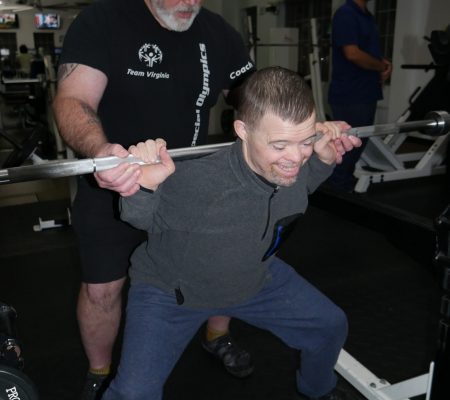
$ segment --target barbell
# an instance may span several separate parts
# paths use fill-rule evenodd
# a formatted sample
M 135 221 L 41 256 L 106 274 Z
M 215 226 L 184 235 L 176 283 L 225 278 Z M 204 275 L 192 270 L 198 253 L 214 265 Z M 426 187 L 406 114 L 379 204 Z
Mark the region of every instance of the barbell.
M 144 164 L 143 161 L 133 156 L 122 158 L 113 156 L 109 157 L 82 159 L 75 159 L 48 161 L 38 164 L 2 169 L 0 169 L 0 184 L 4 184 L 43 179 L 67 177 L 98 172 L 113 168 L 124 162 Z M 449 132 L 450 128 L 450 115 L 444 111 L 432 111 L 426 115 L 426 119 L 422 120 L 376 125 L 351 128 L 346 131 L 347 134 L 362 138 L 418 131 L 430 136 L 440 136 Z M 224 143 L 167 150 L 171 157 L 176 160 L 198 157 L 212 153 L 232 144 L 233 142 Z

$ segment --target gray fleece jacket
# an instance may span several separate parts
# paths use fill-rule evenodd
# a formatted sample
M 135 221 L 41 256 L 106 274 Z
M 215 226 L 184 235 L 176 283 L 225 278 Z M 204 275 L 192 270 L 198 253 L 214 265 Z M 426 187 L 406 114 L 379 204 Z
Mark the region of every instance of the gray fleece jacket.
M 178 304 L 192 308 L 213 308 L 231 306 L 241 303 L 255 295 L 271 277 L 268 268 L 271 258 L 297 218 L 306 210 L 309 194 L 330 175 L 333 167 L 321 162 L 315 155 L 301 169 L 296 183 L 290 187 L 276 187 L 253 172 L 243 158 L 242 144 L 239 140 L 233 145 L 206 157 L 177 163 L 175 172 L 153 193 L 140 190 L 133 196 L 121 198 L 121 218 L 135 227 L 148 231 L 148 241 L 140 245 L 132 255 L 130 273 L 132 284 L 144 283 L 153 285 L 174 296 Z

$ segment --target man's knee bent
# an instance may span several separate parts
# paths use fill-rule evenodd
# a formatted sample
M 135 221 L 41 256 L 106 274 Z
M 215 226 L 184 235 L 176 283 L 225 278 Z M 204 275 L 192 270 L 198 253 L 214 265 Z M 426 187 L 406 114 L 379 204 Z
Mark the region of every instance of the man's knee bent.
M 327 318 L 323 320 L 323 331 L 331 337 L 335 341 L 344 343 L 348 333 L 348 320 L 346 315 L 342 309 L 336 306 L 335 306 L 333 310 L 328 314 Z
M 98 283 L 94 284 L 90 283 L 82 283 L 80 291 L 80 301 L 84 300 L 92 306 L 103 309 L 106 313 L 107 312 L 121 303 L 122 289 L 126 278 L 122 278 L 122 279 L 106 283 Z

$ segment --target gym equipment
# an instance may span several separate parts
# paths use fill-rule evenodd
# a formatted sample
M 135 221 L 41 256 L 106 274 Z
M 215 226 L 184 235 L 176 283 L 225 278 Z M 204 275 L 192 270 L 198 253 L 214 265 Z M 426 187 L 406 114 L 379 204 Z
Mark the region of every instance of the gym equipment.
M 374 183 L 415 178 L 446 173 L 446 167 L 443 162 L 445 160 L 449 137 L 442 136 L 437 138 L 433 137 L 419 136 L 413 133 L 393 136 L 389 135 L 384 138 L 371 138 L 363 152 L 357 165 L 354 175 L 358 180 L 355 187 L 356 192 L 366 192 L 370 184 Z M 438 108 L 450 112 L 450 98 L 448 94 L 450 90 L 450 26 L 444 31 L 432 31 L 430 38 L 424 37 L 429 43 L 428 47 L 433 58 L 434 62 L 429 64 L 405 64 L 400 67 L 404 69 L 420 69 L 426 71 L 434 70 L 434 75 L 424 88 L 418 87 L 410 97 L 408 109 L 399 117 L 399 121 L 423 119 L 428 111 Z M 424 151 L 416 151 L 408 153 L 398 151 L 401 145 L 408 140 L 417 142 L 418 138 Z
M 15 321 L 17 317 L 16 311 L 12 307 L 0 302 L 0 400 L 38 400 L 38 394 L 33 382 L 20 370 L 23 368 L 24 363 L 19 342 L 16 337 Z
M 13 145 L 14 149 L 9 155 L 5 162 L 2 164 L 2 168 L 8 168 L 17 167 L 23 164 L 27 159 L 31 159 L 32 161 L 37 163 L 42 162 L 42 154 L 50 147 L 47 142 L 49 138 L 47 133 L 43 126 L 40 125 L 35 127 L 27 137 L 19 144 L 11 135 L 3 131 L 0 131 L 0 135 Z
M 11 366 L 17 368 L 23 368 L 23 359 L 21 356 L 20 346 L 16 338 L 15 320 L 17 316 L 15 309 L 5 304 L 0 302 L 0 345 L 1 343 L 0 352 L 0 362 L 9 364 Z
M 72 222 L 71 219 L 71 213 L 70 208 L 66 208 L 66 217 L 57 219 L 44 220 L 40 217 L 38 217 L 38 223 L 34 225 L 33 226 L 33 231 L 38 232 L 48 229 L 58 228 L 70 226 Z
M 38 400 L 37 392 L 31 380 L 21 371 L 10 367 L 0 365 L 0 400 Z
M 311 18 L 310 22 L 311 26 L 312 51 L 309 55 L 309 75 L 304 78 L 311 81 L 311 87 L 316 107 L 316 115 L 318 120 L 322 121 L 326 121 L 326 115 L 324 106 L 323 95 L 323 87 L 321 75 L 321 65 L 319 49 L 319 43 L 317 31 L 317 23 L 316 18 Z
M 437 233 L 436 242 L 435 263 L 440 268 L 441 284 L 443 291 L 441 299 L 440 316 L 438 331 L 438 339 L 434 370 L 430 400 L 446 399 L 450 398 L 450 382 L 448 378 L 450 374 L 450 332 L 449 328 L 450 320 L 450 206 L 448 206 L 441 215 L 437 218 L 435 223 Z
M 38 179 L 66 177 L 103 171 L 114 167 L 125 161 L 131 163 L 138 163 L 143 164 L 142 161 L 130 155 L 128 158 L 124 159 L 116 157 L 110 157 L 74 160 L 51 161 L 42 164 L 3 169 L 0 170 L 0 184 L 13 183 Z M 347 134 L 356 136 L 360 138 L 414 131 L 421 129 L 428 135 L 437 136 L 445 135 L 450 129 L 450 116 L 447 112 L 433 111 L 427 115 L 426 120 L 352 128 L 347 131 Z M 230 145 L 232 142 L 202 146 L 174 149 L 168 151 L 172 158 L 178 159 L 198 157 L 212 153 Z
M 362 193 L 366 192 L 371 184 L 408 179 L 431 176 L 445 173 L 446 169 L 444 164 L 446 149 L 449 139 L 448 135 L 435 137 L 416 133 L 404 134 L 397 135 L 388 135 L 384 138 L 376 137 L 371 137 L 366 146 L 356 166 L 354 176 L 358 179 L 354 190 L 358 193 Z M 398 152 L 399 148 L 404 144 L 407 139 L 422 143 L 421 144 L 422 151 L 404 152 Z

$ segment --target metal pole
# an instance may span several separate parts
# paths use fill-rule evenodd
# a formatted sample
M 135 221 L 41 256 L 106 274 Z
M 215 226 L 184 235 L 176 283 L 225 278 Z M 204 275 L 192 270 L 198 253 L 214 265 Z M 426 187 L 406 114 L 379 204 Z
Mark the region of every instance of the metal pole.
M 421 130 L 428 130 L 432 133 L 434 129 L 438 128 L 439 122 L 433 119 L 427 120 L 413 121 L 407 122 L 386 124 L 361 127 L 353 128 L 349 129 L 346 133 L 352 135 L 362 138 L 370 137 L 375 136 L 385 136 L 390 134 L 394 134 L 403 133 Z M 448 125 L 450 122 L 446 122 Z M 440 136 L 438 135 L 432 135 L 435 136 Z
M 30 165 L 4 169 L 0 169 L 0 184 L 12 183 L 42 179 L 66 177 L 103 171 L 115 167 L 124 162 L 144 164 L 141 160 L 131 156 L 127 158 L 110 157 L 75 160 L 62 160 L 45 162 L 41 164 Z M 436 136 L 443 135 L 450 129 L 450 115 L 442 111 L 437 112 L 435 111 L 427 115 L 431 119 L 398 123 L 351 128 L 345 133 L 362 138 L 374 136 L 382 136 L 404 132 L 423 130 L 428 134 Z M 233 142 L 167 150 L 172 158 L 178 160 L 198 157 L 215 152 L 232 144 Z
M 49 179 L 74 176 L 98 172 L 113 168 L 124 162 L 133 163 L 144 164 L 143 161 L 133 156 L 122 158 L 113 156 L 109 157 L 84 159 L 62 160 L 44 162 L 40 164 L 22 166 L 4 169 L 0 169 L 0 184 L 14 183 L 42 179 Z M 173 159 L 179 160 L 187 158 L 193 158 L 212 153 L 217 151 L 232 144 L 232 142 L 225 143 L 167 150 Z

